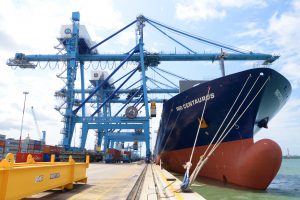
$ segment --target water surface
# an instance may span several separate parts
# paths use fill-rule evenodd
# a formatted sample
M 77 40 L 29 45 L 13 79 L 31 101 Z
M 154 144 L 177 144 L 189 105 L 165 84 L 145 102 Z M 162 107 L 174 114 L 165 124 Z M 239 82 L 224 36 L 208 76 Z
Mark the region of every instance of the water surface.
M 208 200 L 250 200 L 254 199 L 265 200 L 300 200 L 300 159 L 283 159 L 281 167 L 277 175 L 269 186 L 266 191 L 250 190 L 245 189 L 238 187 L 230 185 L 225 185 L 219 182 L 215 181 L 200 179 L 195 182 L 196 186 L 192 187 L 193 191 L 197 192 Z M 179 178 L 182 180 L 182 177 Z

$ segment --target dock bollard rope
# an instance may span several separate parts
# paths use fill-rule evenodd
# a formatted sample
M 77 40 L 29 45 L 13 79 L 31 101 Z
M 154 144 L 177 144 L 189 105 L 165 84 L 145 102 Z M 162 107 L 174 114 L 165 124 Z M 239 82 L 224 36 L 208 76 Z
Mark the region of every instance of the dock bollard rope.
M 209 85 L 207 93 L 205 100 L 205 102 L 201 116 L 201 117 L 198 128 L 195 139 L 191 154 L 189 162 L 188 161 L 184 167 L 186 170 L 182 183 L 180 187 L 181 191 L 186 192 L 190 190 L 189 186 L 191 185 L 189 177 L 189 172 L 192 165 L 192 160 L 194 152 L 194 151 L 198 137 L 201 127 L 206 106 L 210 91 L 211 87 Z

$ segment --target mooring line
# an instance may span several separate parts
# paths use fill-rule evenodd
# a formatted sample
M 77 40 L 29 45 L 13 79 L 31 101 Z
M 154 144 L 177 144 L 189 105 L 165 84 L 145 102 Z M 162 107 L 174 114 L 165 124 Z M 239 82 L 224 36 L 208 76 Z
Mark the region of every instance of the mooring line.
M 191 181 L 189 185 L 191 185 L 195 179 L 199 172 L 207 161 L 211 155 L 217 148 L 222 142 L 232 129 L 235 125 L 240 119 L 244 114 L 253 102 L 269 80 L 270 80 L 270 76 L 269 76 L 256 94 L 244 110 L 226 133 L 224 136 L 222 136 L 224 132 L 225 132 L 229 125 L 226 128 L 221 135 L 217 142 L 218 143 L 215 143 L 213 147 L 210 151 L 208 155 L 206 156 L 204 160 L 203 161 L 203 157 L 201 156 L 202 159 L 200 159 L 194 171 L 193 170 Z M 240 109 L 238 109 L 235 114 L 232 118 L 229 124 L 230 124 L 233 119 L 239 110 Z M 256 80 L 254 84 L 248 93 L 248 95 L 256 83 Z M 249 96 L 247 95 L 244 100 Z M 259 77 L 262 76 L 260 73 Z M 244 102 L 243 100 L 242 105 Z M 257 79 L 258 81 L 258 78 Z

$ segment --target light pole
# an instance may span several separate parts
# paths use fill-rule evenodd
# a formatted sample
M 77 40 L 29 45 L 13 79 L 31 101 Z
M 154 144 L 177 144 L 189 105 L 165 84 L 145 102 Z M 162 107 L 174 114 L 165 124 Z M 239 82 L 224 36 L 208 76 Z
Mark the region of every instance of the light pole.
M 18 152 L 21 152 L 21 141 L 23 128 L 23 124 L 24 116 L 25 109 L 26 97 L 28 93 L 29 95 L 29 92 L 25 92 L 27 91 L 23 92 L 24 96 L 25 96 L 24 99 L 23 111 L 22 115 L 21 128 L 19 141 L 19 145 Z

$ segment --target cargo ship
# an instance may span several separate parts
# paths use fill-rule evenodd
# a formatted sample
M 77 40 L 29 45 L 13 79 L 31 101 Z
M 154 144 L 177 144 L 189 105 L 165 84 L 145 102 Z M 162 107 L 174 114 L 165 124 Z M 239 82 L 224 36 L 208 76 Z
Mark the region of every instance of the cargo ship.
M 254 142 L 253 136 L 261 129 L 268 128 L 269 122 L 284 105 L 287 101 L 291 93 L 291 84 L 283 75 L 270 68 L 255 68 L 193 85 L 167 101 L 163 105 L 163 109 L 154 152 L 156 161 L 168 170 L 178 173 L 184 174 L 185 170 L 183 166 L 189 161 L 193 146 L 196 139 L 192 161 L 191 171 L 193 171 L 201 156 L 206 150 L 211 142 L 215 145 L 217 140 L 212 138 L 219 138 L 222 133 L 227 133 L 219 145 L 211 155 L 199 173 L 197 178 L 204 177 L 248 188 L 265 190 L 276 175 L 281 165 L 282 155 L 281 149 L 277 143 L 269 139 L 264 139 Z M 196 138 L 196 133 L 200 125 L 200 129 L 198 138 Z

